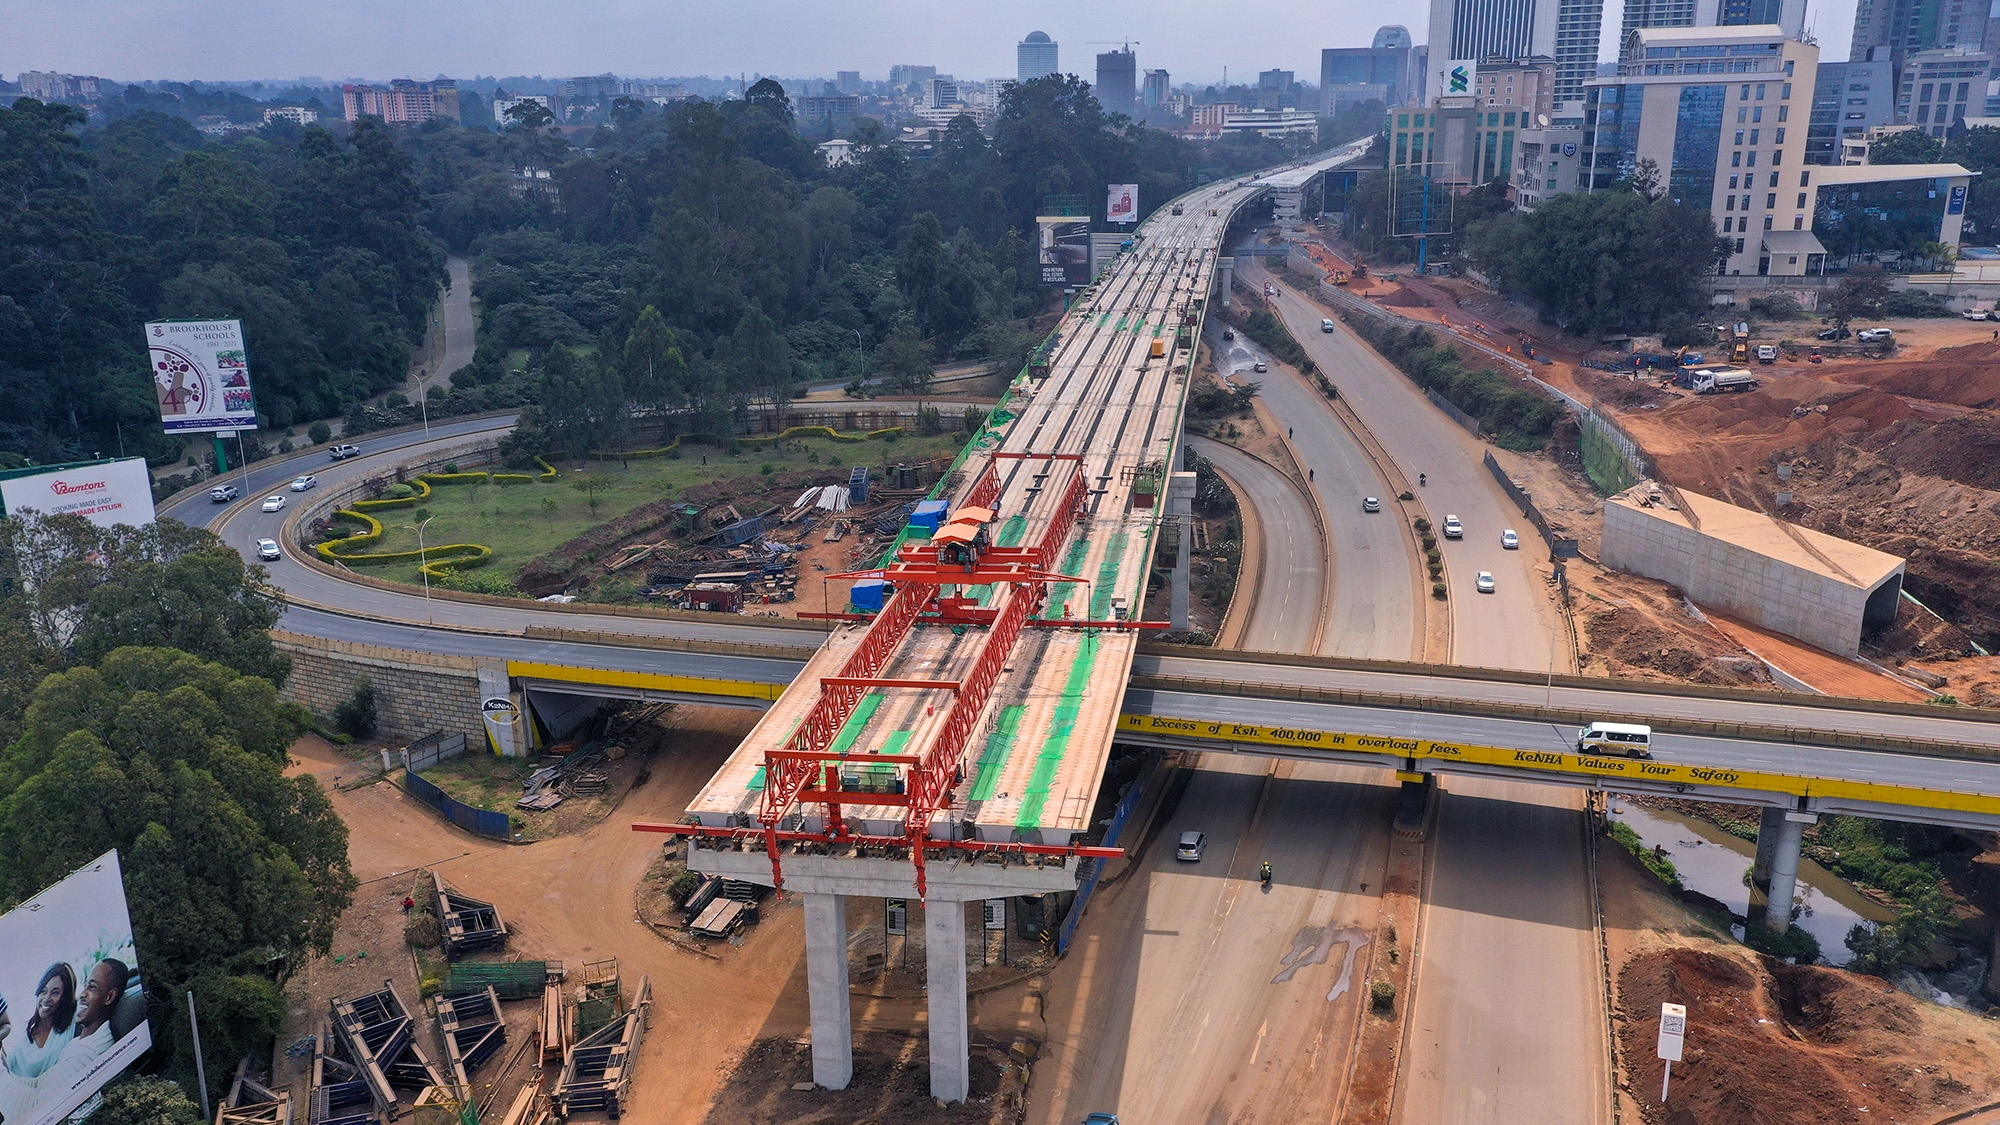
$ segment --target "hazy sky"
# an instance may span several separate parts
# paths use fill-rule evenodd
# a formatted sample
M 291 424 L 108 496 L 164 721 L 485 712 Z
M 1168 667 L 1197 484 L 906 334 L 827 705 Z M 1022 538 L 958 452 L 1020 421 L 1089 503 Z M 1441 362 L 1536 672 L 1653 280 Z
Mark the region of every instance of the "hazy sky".
M 617 74 L 636 77 L 750 73 L 828 76 L 845 68 L 881 80 L 892 63 L 917 63 L 970 80 L 1013 75 L 1015 43 L 1031 30 L 1044 30 L 1060 43 L 1062 69 L 1090 78 L 1098 40 L 1134 39 L 1140 68 L 1168 68 L 1175 82 L 1251 78 L 1262 68 L 1292 68 L 1302 80 L 1317 81 L 1320 47 L 1366 46 L 1381 23 L 1403 23 L 1420 43 L 1426 38 L 1427 0 L 1232 0 L 1198 3 L 1187 0 L 1017 0 L 968 6 L 915 0 L 592 0 L 314 0 L 0 0 L 0 73 L 48 69 L 120 79 L 239 80 L 320 76 L 325 78 Z M 1810 20 L 1828 60 L 1845 59 L 1855 0 L 1812 0 Z M 1613 55 L 1622 3 L 1606 2 L 1603 54 Z

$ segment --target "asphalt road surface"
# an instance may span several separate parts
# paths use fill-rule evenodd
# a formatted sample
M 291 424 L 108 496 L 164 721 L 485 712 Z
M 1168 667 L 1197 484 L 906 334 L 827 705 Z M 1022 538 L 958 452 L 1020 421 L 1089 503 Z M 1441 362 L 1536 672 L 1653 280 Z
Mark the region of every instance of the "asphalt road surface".
M 1047 1035 L 1028 1114 L 1029 1122 L 1068 1125 L 1100 1110 L 1150 1125 L 1331 1121 L 1346 1082 L 1365 986 L 1351 966 L 1365 964 L 1386 856 L 1386 824 L 1394 813 L 1395 789 L 1385 772 L 1208 755 L 1172 811 L 1164 811 L 1154 843 L 1118 881 L 1100 890 L 1078 942 L 1055 970 L 1047 995 Z M 1189 828 L 1208 834 L 1208 850 L 1199 863 L 1177 861 L 1174 843 Z M 1274 864 L 1274 884 L 1267 893 L 1258 884 L 1257 867 L 1266 858 Z
M 1407 1125 L 1476 1125 L 1530 1122 L 1591 1123 L 1605 1118 L 1609 1103 L 1609 1068 L 1594 926 L 1590 910 L 1578 794 L 1523 784 L 1453 777 L 1440 786 L 1425 899 L 1421 957 L 1395 1117 Z M 1445 514 L 1458 514 L 1466 529 L 1463 540 L 1441 540 L 1450 592 L 1454 663 L 1521 670 L 1568 670 L 1557 646 L 1556 613 L 1540 568 L 1549 566 L 1546 549 L 1483 464 L 1483 445 L 1440 411 L 1409 381 L 1334 317 L 1334 332 L 1320 330 L 1328 311 L 1281 284 L 1273 307 L 1370 432 L 1408 477 L 1428 476 L 1420 498 L 1440 532 Z M 1518 551 L 1501 548 L 1502 529 L 1529 527 Z M 1270 277 L 1252 255 L 1237 256 L 1255 285 Z M 1496 593 L 1474 592 L 1478 571 L 1495 574 Z
M 1240 490 L 1253 510 L 1260 540 L 1259 575 L 1239 574 L 1239 596 L 1252 598 L 1249 618 L 1239 647 L 1260 651 L 1298 653 L 1311 652 L 1319 621 L 1329 609 L 1323 545 L 1306 499 L 1292 479 L 1265 462 L 1231 446 L 1205 438 L 1189 438 L 1193 450 L 1214 463 L 1220 473 Z M 1255 588 L 1245 588 L 1243 584 L 1255 580 Z M 1246 535 L 1253 524 L 1246 519 Z
M 1235 341 L 1211 340 L 1220 370 L 1234 378 L 1260 383 L 1259 397 L 1287 427 L 1287 440 L 1301 469 L 1311 474 L 1307 487 L 1320 508 L 1331 546 L 1332 566 L 1331 601 L 1319 653 L 1373 659 L 1408 660 L 1420 654 L 1423 622 L 1416 609 L 1418 594 L 1413 541 L 1401 530 L 1390 485 L 1315 387 L 1290 368 L 1272 360 L 1253 343 L 1239 336 Z M 1381 512 L 1365 513 L 1362 502 L 1370 495 L 1383 501 Z M 1257 374 L 1251 367 L 1256 359 L 1266 359 L 1269 371 Z
M 1418 389 L 1336 319 L 1332 334 L 1319 330 L 1325 310 L 1281 284 L 1274 305 L 1294 335 L 1377 440 L 1413 482 L 1422 473 L 1429 478 L 1419 497 L 1439 533 L 1450 591 L 1453 662 L 1495 668 L 1546 670 L 1555 652 L 1558 672 L 1566 669 L 1564 658 L 1553 646 L 1555 616 L 1544 572 L 1550 565 L 1545 546 L 1482 463 L 1484 447 L 1430 403 Z M 1458 514 L 1466 529 L 1463 540 L 1443 540 L 1441 526 L 1446 514 Z M 1271 276 L 1249 255 L 1237 255 L 1247 279 L 1259 285 Z M 1495 574 L 1496 593 L 1476 594 L 1474 581 L 1481 570 Z M 1526 528 L 1518 551 L 1501 548 L 1501 531 Z

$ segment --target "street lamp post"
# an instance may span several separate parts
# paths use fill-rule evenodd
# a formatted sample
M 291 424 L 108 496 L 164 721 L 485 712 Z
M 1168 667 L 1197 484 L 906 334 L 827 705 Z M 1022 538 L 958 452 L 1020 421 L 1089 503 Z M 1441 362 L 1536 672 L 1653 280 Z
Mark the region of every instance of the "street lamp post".
M 427 623 L 434 625 L 434 618 L 429 587 L 429 577 L 427 567 L 427 551 L 425 543 L 425 535 L 428 524 L 436 517 L 428 516 L 415 525 L 402 525 L 404 529 L 412 530 L 419 536 L 420 552 L 420 575 L 422 576 L 426 608 Z

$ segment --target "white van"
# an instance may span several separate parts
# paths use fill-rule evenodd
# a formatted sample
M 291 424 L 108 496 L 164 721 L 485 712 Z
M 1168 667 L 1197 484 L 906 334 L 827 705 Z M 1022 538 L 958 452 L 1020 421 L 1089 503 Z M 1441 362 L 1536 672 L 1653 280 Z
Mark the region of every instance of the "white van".
M 1335 326 L 1333 320 L 1324 317 L 1321 322 L 1320 328 L 1323 333 L 1331 333 L 1335 331 Z
M 1650 759 L 1650 727 L 1642 725 L 1594 722 L 1579 732 L 1576 747 L 1578 754 L 1615 755 Z

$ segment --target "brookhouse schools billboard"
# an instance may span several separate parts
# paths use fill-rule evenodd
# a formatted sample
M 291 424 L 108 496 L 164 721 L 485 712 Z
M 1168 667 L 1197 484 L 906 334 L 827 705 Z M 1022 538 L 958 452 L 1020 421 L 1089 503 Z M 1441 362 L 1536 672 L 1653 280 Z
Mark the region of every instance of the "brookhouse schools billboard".
M 154 522 L 155 512 L 146 462 L 141 457 L 58 467 L 0 477 L 0 515 L 18 516 L 30 510 L 44 515 L 71 514 L 83 516 L 102 528 L 122 524 L 140 527 Z
M 169 432 L 197 432 L 256 428 L 255 411 L 240 320 L 149 322 L 145 327 L 152 373 L 164 427 Z
M 151 1045 L 145 1002 L 117 853 L 112 851 L 0 918 L 0 1044 L 5 1050 L 5 1064 L 0 1066 L 0 1110 L 6 1125 L 49 1125 L 62 1119 L 138 1058 Z

